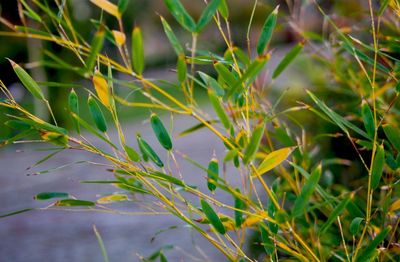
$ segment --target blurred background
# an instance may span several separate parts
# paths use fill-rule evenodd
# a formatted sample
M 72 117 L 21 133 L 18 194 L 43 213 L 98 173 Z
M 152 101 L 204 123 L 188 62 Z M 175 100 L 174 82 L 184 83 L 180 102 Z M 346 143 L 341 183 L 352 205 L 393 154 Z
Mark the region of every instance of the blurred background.
M 223 258 L 200 237 L 186 228 L 175 218 L 161 214 L 152 216 L 81 212 L 52 211 L 31 212 L 5 218 L 0 221 L 0 261 L 101 261 L 101 252 L 92 228 L 94 223 L 102 235 L 111 261 L 138 261 L 141 256 L 148 256 L 162 247 L 170 261 L 219 261 Z M 270 47 L 272 57 L 265 72 L 266 100 L 274 101 L 284 92 L 287 92 L 280 106 L 284 108 L 297 105 L 297 101 L 304 100 L 305 88 L 316 90 L 324 98 L 331 102 L 339 99 L 350 100 L 354 97 L 340 90 L 348 85 L 346 67 L 352 66 L 335 56 L 337 39 L 330 35 L 331 30 L 312 1 L 275 1 L 259 0 L 255 12 L 250 38 L 253 50 L 267 15 L 280 4 L 278 24 Z M 110 186 L 89 185 L 78 183 L 82 180 L 105 180 L 110 174 L 101 167 L 76 162 L 83 159 L 95 162 L 100 160 L 90 155 L 61 153 L 42 165 L 29 168 L 46 155 L 41 144 L 24 143 L 0 148 L 0 214 L 31 207 L 43 207 L 44 203 L 33 200 L 33 196 L 44 191 L 69 192 L 83 198 L 92 199 L 96 196 L 111 192 Z M 65 112 L 68 92 L 72 86 L 80 94 L 85 94 L 79 89 L 90 88 L 90 83 L 71 71 L 54 69 L 49 66 L 50 60 L 43 50 L 50 50 L 60 59 L 71 64 L 78 62 L 71 53 L 52 43 L 0 35 L 0 78 L 20 103 L 47 119 L 46 109 L 36 103 L 19 82 L 6 58 L 10 58 L 28 69 L 36 81 L 43 82 L 42 88 L 48 93 L 49 101 L 61 126 L 71 127 L 71 120 Z M 185 47 L 190 48 L 191 36 L 179 27 L 172 16 L 168 13 L 162 0 L 131 0 L 123 19 L 126 32 L 131 32 L 134 25 L 140 25 L 144 36 L 146 59 L 146 77 L 170 80 L 176 79 L 173 70 L 177 59 L 162 29 L 159 14 L 166 18 Z M 331 14 L 338 26 L 348 29 L 361 39 L 370 40 L 368 33 L 363 30 L 368 23 L 366 1 L 346 0 L 318 1 L 326 13 Z M 203 164 L 207 163 L 214 151 L 218 157 L 223 157 L 224 147 L 211 135 L 202 131 L 194 136 L 176 139 L 178 151 L 191 152 L 191 157 Z M 246 34 L 254 0 L 228 0 L 232 38 L 235 45 L 246 50 Z M 100 16 L 100 10 L 87 0 L 66 0 L 71 17 L 81 34 L 89 41 L 97 30 L 91 20 Z M 321 153 L 355 161 L 357 157 L 352 151 L 350 143 L 342 137 L 333 137 L 319 141 Z M 271 81 L 270 74 L 283 56 L 292 46 L 301 41 L 306 41 L 306 50 L 276 81 Z M 149 111 L 124 109 L 122 113 L 126 130 L 146 134 L 149 129 L 148 123 L 141 121 L 149 116 Z M 215 26 L 211 25 L 200 35 L 198 49 L 223 54 L 225 46 Z M 7 24 L 21 25 L 17 0 L 1 0 L 1 31 L 11 31 Z M 328 132 L 333 133 L 331 124 L 325 123 L 306 112 L 294 115 L 309 130 L 308 136 Z M 360 175 L 359 162 L 354 161 L 351 166 L 340 166 L 334 179 L 344 179 L 344 183 Z M 204 0 L 181 0 L 193 18 L 198 18 L 204 7 Z M 15 133 L 4 125 L 7 112 L 2 108 L 0 112 L 0 139 L 5 140 Z M 134 203 L 120 204 L 119 209 L 125 212 L 146 212 L 139 201 Z M 178 117 L 175 126 L 176 135 L 191 124 Z M 116 20 L 107 14 L 103 16 L 109 29 L 117 28 Z M 106 42 L 103 52 L 112 57 L 117 56 L 111 43 Z M 208 110 L 203 90 L 199 88 L 197 100 Z M 339 68 L 331 69 L 324 61 L 335 62 Z M 47 174 L 33 175 L 41 170 L 57 169 Z M 183 164 L 183 172 L 192 172 L 192 166 Z M 69 84 L 64 87 L 52 86 L 54 82 Z M 57 8 L 53 1 L 47 0 L 48 5 L 52 8 Z M 344 111 L 351 110 L 351 103 L 347 103 L 348 108 L 337 108 Z M 32 27 L 39 26 L 28 19 L 27 24 Z M 56 169 L 64 163 L 72 164 L 65 168 Z M 302 133 L 300 128 L 294 127 L 294 132 Z M 121 90 L 121 95 L 128 95 L 128 91 Z M 334 75 L 335 70 L 344 73 Z

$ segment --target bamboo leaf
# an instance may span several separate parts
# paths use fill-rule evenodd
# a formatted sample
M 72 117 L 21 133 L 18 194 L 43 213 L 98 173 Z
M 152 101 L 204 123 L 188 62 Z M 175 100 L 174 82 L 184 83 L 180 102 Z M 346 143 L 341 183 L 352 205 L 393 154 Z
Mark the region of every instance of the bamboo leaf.
M 182 54 L 178 56 L 177 69 L 177 71 L 178 81 L 182 84 L 186 81 L 187 77 L 187 68 L 185 56 L 186 55 Z
M 44 131 L 40 133 L 41 138 L 47 142 L 58 146 L 67 147 L 68 143 L 68 138 L 66 135 L 55 132 L 52 132 Z
M 301 191 L 294 204 L 294 206 L 292 210 L 292 217 L 297 217 L 301 215 L 305 212 L 311 196 L 315 190 L 322 173 L 322 167 L 320 163 L 313 171 L 310 176 L 305 183 Z
M 122 32 L 115 30 L 113 30 L 111 31 L 113 36 L 115 40 L 115 43 L 118 45 L 116 46 L 121 46 L 125 44 L 126 40 L 126 35 Z
M 390 213 L 391 212 L 394 212 L 400 209 L 400 199 L 398 199 L 392 203 L 389 208 Z
M 112 195 L 105 196 L 98 199 L 97 200 L 96 202 L 99 204 L 109 204 L 109 203 L 125 201 L 129 200 L 128 196 L 125 194 L 110 194 Z
M 97 95 L 102 104 L 107 108 L 109 108 L 111 107 L 110 100 L 110 90 L 107 82 L 101 73 L 100 73 L 97 69 L 92 79 L 93 84 L 95 88 Z
M 243 212 L 239 210 L 241 210 L 245 209 L 246 205 L 245 204 L 240 198 L 235 195 L 234 198 L 234 205 L 235 209 L 234 213 L 235 219 L 235 225 L 238 229 L 243 224 L 244 220 L 243 216 Z M 240 189 L 237 188 L 236 191 L 239 195 L 241 194 Z
M 41 16 L 38 14 L 31 8 L 30 7 L 26 2 L 25 0 L 20 0 L 20 1 L 26 10 L 25 14 L 34 20 L 38 22 L 42 22 Z
M 185 130 L 180 133 L 179 133 L 178 137 L 182 137 L 189 134 L 201 129 L 207 126 L 203 123 L 200 123 L 196 125 L 189 128 Z M 205 121 L 209 124 L 217 123 L 219 121 L 215 120 L 211 120 L 209 121 Z
M 55 203 L 55 206 L 95 206 L 95 203 L 91 201 L 82 200 L 72 199 L 62 199 L 64 200 L 60 200 Z
M 179 55 L 184 54 L 184 50 L 179 41 L 175 35 L 167 21 L 161 16 L 160 15 L 161 20 L 164 30 L 165 33 L 177 55 L 177 56 L 181 56 Z
M 102 111 L 100 107 L 93 97 L 90 94 L 87 101 L 87 102 L 89 109 L 89 111 L 93 120 L 94 121 L 97 128 L 103 133 L 107 131 L 107 124 L 104 116 Z
M 378 246 L 386 237 L 393 227 L 389 226 L 384 229 L 371 241 L 369 243 L 366 248 L 361 251 L 363 252 L 360 252 L 356 259 L 357 262 L 360 261 L 368 261 L 375 251 Z
M 377 149 L 377 150 L 372 168 L 371 173 L 371 186 L 374 190 L 378 187 L 382 176 L 384 164 L 385 162 L 385 153 L 383 145 L 380 145 Z
M 87 58 L 86 64 L 87 70 L 88 72 L 92 72 L 93 69 L 96 63 L 97 57 L 102 48 L 104 43 L 105 33 L 105 29 L 101 24 L 93 39 L 91 43 L 91 47 L 90 52 Z
M 138 153 L 132 148 L 126 145 L 124 145 L 124 149 L 130 160 L 135 161 L 133 162 L 138 162 L 140 161 L 140 157 Z
M 183 27 L 190 32 L 196 32 L 196 24 L 193 19 L 187 12 L 179 0 L 164 0 L 165 3 L 167 7 L 171 13 L 182 27 Z
M 17 119 L 22 122 L 35 128 L 35 129 L 42 130 L 50 131 L 61 134 L 67 135 L 68 133 L 66 129 L 56 126 L 53 125 L 43 121 L 44 120 L 39 119 L 35 119 L 35 121 L 33 120 L 21 117 L 13 116 L 16 120 Z
M 274 79 L 278 77 L 285 69 L 298 55 L 302 50 L 304 46 L 304 44 L 303 43 L 299 43 L 287 53 L 278 65 L 274 71 L 272 75 L 273 80 Z
M 219 217 L 212 208 L 205 200 L 202 199 L 200 200 L 201 204 L 202 210 L 207 218 L 218 233 L 223 234 L 227 233 L 226 232 L 226 229 Z
M 13 61 L 9 59 L 8 60 L 12 66 L 14 71 L 19 79 L 28 91 L 36 98 L 44 101 L 45 99 L 43 92 L 33 78 L 21 67 Z
M 219 6 L 218 10 L 223 18 L 226 19 L 228 19 L 229 15 L 229 10 L 226 0 L 222 0 Z
M 36 200 L 46 200 L 54 198 L 65 198 L 69 197 L 69 195 L 68 193 L 60 192 L 43 192 L 38 194 L 33 198 Z
M 151 120 L 150 120 L 152 128 L 158 140 L 163 147 L 168 151 L 172 149 L 172 142 L 169 134 L 159 117 L 155 114 L 153 113 L 151 116 Z
M 325 222 L 320 228 L 318 232 L 319 235 L 321 235 L 325 233 L 329 228 L 332 224 L 337 218 L 344 210 L 351 200 L 352 199 L 348 196 L 339 203 L 330 214 L 328 218 Z
M 209 163 L 207 171 L 208 178 L 207 179 L 207 186 L 210 191 L 213 192 L 216 190 L 216 182 L 218 181 L 219 173 L 219 166 L 218 161 L 216 158 L 212 158 L 210 162 Z
M 262 244 L 266 253 L 270 255 L 274 253 L 275 247 L 272 241 L 269 237 L 269 235 L 267 231 L 264 227 L 266 225 L 260 225 L 259 227 L 261 235 Z
M 217 115 L 224 127 L 228 130 L 230 129 L 231 125 L 231 123 L 228 116 L 225 111 L 222 105 L 222 102 L 210 88 L 208 91 L 208 96 L 211 103 Z
M 349 230 L 352 235 L 356 235 L 359 231 L 360 230 L 360 226 L 362 222 L 365 219 L 361 217 L 357 217 L 355 218 L 354 218 L 350 224 L 349 229 Z
M 218 74 L 225 83 L 230 87 L 235 83 L 237 82 L 237 79 L 235 77 L 225 65 L 220 62 L 216 62 L 215 64 L 214 62 L 214 67 Z
M 287 148 L 282 148 L 274 151 L 268 154 L 261 163 L 258 168 L 258 172 L 259 174 L 263 174 L 271 170 L 282 163 L 282 162 L 286 160 L 292 152 L 293 151 L 293 147 L 285 147 Z
M 244 153 L 243 162 L 246 166 L 250 161 L 252 161 L 259 148 L 265 129 L 266 124 L 264 120 L 263 123 L 258 126 L 254 129 L 253 133 L 247 146 Z
M 112 3 L 107 0 L 90 0 L 91 2 L 97 6 L 102 9 L 106 12 L 112 15 L 117 18 L 120 18 L 121 14 L 120 16 L 119 7 Z
M 279 6 L 279 4 L 269 15 L 266 20 L 263 26 L 257 45 L 257 51 L 258 55 L 262 55 L 272 36 L 274 29 L 276 25 L 277 18 Z
M 144 52 L 143 39 L 141 31 L 139 27 L 135 27 L 132 33 L 132 57 L 133 67 L 136 73 L 140 76 L 142 75 L 144 68 Z
M 79 100 L 77 95 L 73 88 L 68 97 L 68 106 L 69 110 L 77 115 L 79 115 Z M 78 134 L 80 133 L 80 127 L 78 121 L 75 121 L 77 120 L 73 118 L 74 125 Z
M 118 3 L 118 12 L 122 15 L 126 10 L 129 4 L 130 0 L 119 0 Z
M 34 208 L 25 208 L 27 209 L 23 209 L 9 213 L 3 214 L 0 215 L 0 218 L 4 218 L 6 217 L 15 215 L 23 213 L 30 211 L 35 210 Z
M 221 0 L 211 0 L 213 1 L 209 2 L 207 6 L 202 13 L 197 23 L 196 30 L 197 33 L 201 32 L 204 28 L 211 20 L 214 15 L 218 9 L 221 3 Z
M 146 141 L 143 139 L 141 137 L 138 133 L 137 135 L 137 140 L 139 147 L 142 151 L 142 153 L 143 155 L 148 157 L 148 159 L 152 160 L 154 164 L 155 164 L 159 167 L 162 168 L 164 165 L 160 158 L 159 157 Z
M 399 129 L 395 128 L 392 126 L 388 124 L 386 124 L 382 126 L 385 134 L 388 139 L 395 149 L 399 152 L 400 152 L 400 133 Z
M 374 117 L 370 107 L 369 106 L 364 100 L 362 103 L 362 114 L 364 126 L 366 131 L 370 138 L 373 139 L 375 134 L 375 130 Z

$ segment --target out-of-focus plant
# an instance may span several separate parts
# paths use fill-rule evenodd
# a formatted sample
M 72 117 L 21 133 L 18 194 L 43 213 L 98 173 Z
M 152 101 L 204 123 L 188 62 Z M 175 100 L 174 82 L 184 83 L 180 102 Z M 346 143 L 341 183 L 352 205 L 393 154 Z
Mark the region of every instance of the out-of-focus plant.
M 272 82 L 263 82 L 264 69 L 271 55 L 270 40 L 277 29 L 279 6 L 270 9 L 256 43 L 247 38 L 247 51 L 233 44 L 229 28 L 229 0 L 209 0 L 198 19 L 192 17 L 179 0 L 165 0 L 165 5 L 176 20 L 192 38 L 192 45 L 185 49 L 166 19 L 160 16 L 161 24 L 176 55 L 176 83 L 167 83 L 181 95 L 173 94 L 165 86 L 165 81 L 146 78 L 143 33 L 138 24 L 130 34 L 124 31 L 122 18 L 129 1 L 121 0 L 116 4 L 106 0 L 90 0 L 94 5 L 103 10 L 102 17 L 110 16 L 117 20 L 118 28 L 109 28 L 103 19 L 93 21 L 97 31 L 89 42 L 81 35 L 69 18 L 67 6 L 56 0 L 57 12 L 50 8 L 45 1 L 33 0 L 34 9 L 23 0 L 19 0 L 23 16 L 38 22 L 42 28 L 14 27 L 15 31 L 1 32 L 1 36 L 34 38 L 54 43 L 70 51 L 77 59 L 77 64 L 69 64 L 47 50 L 47 56 L 53 60 L 45 65 L 62 70 L 69 70 L 93 82 L 93 89 L 87 89 L 87 101 L 72 89 L 68 98 L 68 111 L 75 124 L 75 133 L 58 126 L 55 118 L 50 122 L 40 119 L 17 103 L 5 85 L 1 83 L 1 89 L 5 96 L 0 105 L 12 112 L 6 125 L 19 131 L 15 137 L 3 141 L 2 146 L 32 136 L 54 145 L 56 150 L 83 150 L 102 157 L 109 163 L 114 179 L 105 181 L 86 181 L 86 183 L 108 183 L 126 191 L 92 200 L 83 200 L 61 192 L 44 192 L 34 196 L 38 200 L 58 199 L 49 208 L 80 206 L 95 210 L 109 209 L 109 204 L 120 201 L 132 201 L 129 195 L 150 195 L 155 198 L 154 207 L 174 215 L 203 236 L 231 261 L 253 261 L 259 258 L 245 248 L 248 235 L 256 236 L 256 245 L 262 247 L 262 256 L 270 260 L 303 261 L 399 261 L 398 231 L 400 202 L 399 197 L 400 138 L 397 100 L 399 92 L 399 1 L 368 2 L 364 7 L 367 14 L 359 26 L 371 34 L 358 38 L 354 28 L 341 27 L 316 2 L 310 3 L 322 14 L 325 31 L 321 34 L 305 31 L 291 24 L 302 38 L 282 59 L 271 74 Z M 184 154 L 183 158 L 198 167 L 205 177 L 203 185 L 188 185 L 185 178 L 194 174 L 180 174 L 173 137 L 157 113 L 151 113 L 150 124 L 154 132 L 154 141 L 146 141 L 140 134 L 136 134 L 137 146 L 129 145 L 125 134 L 119 118 L 119 107 L 146 108 L 153 112 L 165 111 L 198 122 L 180 134 L 189 136 L 200 129 L 208 129 L 226 146 L 226 155 L 219 160 L 211 156 L 209 166 L 203 166 Z M 336 96 L 321 98 L 315 91 L 305 90 L 311 100 L 278 111 L 282 97 L 270 102 L 265 96 L 266 88 L 287 69 L 288 65 L 302 52 L 309 52 L 326 72 L 328 89 Z M 216 26 L 227 47 L 223 55 L 197 49 L 198 37 L 206 26 Z M 358 159 L 349 160 L 330 155 L 319 154 L 321 141 L 334 137 L 345 137 Z M 16 75 L 31 94 L 51 109 L 40 87 L 21 66 L 10 60 Z M 360 161 L 359 174 L 352 182 L 342 182 L 335 166 L 349 165 Z M 301 122 L 301 113 L 314 114 L 330 124 L 328 133 L 316 132 L 308 122 Z M 195 88 L 205 88 L 216 118 L 208 116 L 196 101 Z M 145 102 L 129 101 L 117 95 L 117 87 L 131 89 L 147 98 Z M 239 188 L 231 185 L 231 176 L 222 175 L 221 162 L 236 168 L 242 182 Z M 121 57 L 115 60 L 101 51 L 106 41 L 112 43 Z M 166 164 L 152 146 L 157 140 L 170 156 Z M 110 148 L 96 147 L 87 137 L 87 132 Z M 161 249 L 146 260 L 167 259 Z M 231 201 L 221 202 L 217 196 L 223 191 L 231 196 Z M 114 78 L 116 72 L 128 75 L 134 82 Z M 112 127 L 117 130 L 118 138 L 113 141 L 107 133 Z M 89 116 L 80 114 L 82 107 L 87 107 Z M 291 13 L 296 5 L 287 0 Z M 2 216 L 7 216 L 31 210 L 25 209 Z M 327 44 L 329 52 L 320 51 Z M 341 98 L 334 101 L 327 101 L 332 97 Z M 248 26 L 250 33 L 253 15 Z M 64 87 L 69 83 L 58 83 Z M 200 64 L 202 71 L 196 69 Z

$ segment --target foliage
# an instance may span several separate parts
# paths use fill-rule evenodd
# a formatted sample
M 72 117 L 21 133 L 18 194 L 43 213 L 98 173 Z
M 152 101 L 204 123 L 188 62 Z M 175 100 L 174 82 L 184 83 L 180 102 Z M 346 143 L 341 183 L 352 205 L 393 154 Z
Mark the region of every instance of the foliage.
M 75 133 L 58 125 L 54 115 L 52 121 L 41 119 L 18 103 L 4 84 L 0 83 L 5 98 L 0 105 L 12 112 L 6 125 L 17 130 L 17 135 L 1 143 L 5 145 L 33 136 L 62 150 L 83 150 L 102 157 L 111 165 L 115 181 L 88 181 L 92 183 L 110 183 L 124 190 L 126 194 L 115 194 L 95 200 L 81 200 L 62 192 L 38 192 L 37 200 L 60 198 L 49 207 L 77 206 L 101 210 L 105 204 L 121 201 L 132 201 L 130 196 L 152 195 L 156 200 L 152 208 L 163 209 L 181 220 L 204 237 L 231 261 L 256 261 L 258 253 L 246 251 L 246 239 L 255 234 L 258 240 L 250 245 L 263 247 L 261 256 L 274 261 L 365 261 L 369 260 L 399 261 L 398 239 L 400 143 L 398 96 L 400 91 L 399 72 L 399 20 L 400 6 L 398 1 L 379 1 L 379 8 L 371 1 L 361 6 L 367 14 L 359 24 L 359 32 L 354 28 L 341 28 L 315 1 L 311 5 L 318 9 L 329 30 L 320 34 L 295 27 L 301 40 L 285 55 L 267 79 L 263 70 L 273 52 L 270 43 L 284 14 L 278 7 L 271 7 L 257 42 L 253 43 L 247 38 L 247 51 L 233 44 L 229 28 L 229 0 L 210 0 L 196 21 L 178 0 L 164 0 L 165 4 L 178 23 L 193 38 L 189 51 L 184 47 L 165 17 L 160 17 L 165 34 L 177 56 L 177 81 L 167 84 L 177 89 L 183 98 L 179 99 L 162 85 L 166 82 L 146 78 L 145 47 L 141 26 L 135 26 L 130 35 L 124 31 L 122 19 L 129 1 L 120 0 L 118 5 L 106 0 L 90 0 L 93 4 L 104 11 L 99 20 L 94 21 L 96 33 L 89 42 L 70 21 L 67 5 L 57 3 L 57 13 L 43 1 L 33 0 L 34 8 L 21 0 L 21 15 L 38 22 L 42 28 L 15 27 L 15 31 L 0 32 L 1 36 L 34 38 L 54 43 L 70 51 L 80 61 L 72 65 L 60 60 L 49 51 L 51 62 L 45 65 L 62 70 L 70 70 L 93 83 L 93 89 L 87 89 L 89 116 L 79 112 L 85 100 L 71 89 L 68 111 L 74 123 Z M 162 111 L 196 120 L 196 125 L 181 133 L 188 136 L 204 128 L 210 130 L 227 148 L 222 164 L 236 167 L 242 183 L 239 189 L 232 186 L 229 176 L 221 175 L 220 161 L 213 156 L 207 168 L 187 157 L 183 158 L 199 167 L 205 178 L 203 185 L 188 185 L 184 178 L 193 174 L 181 174 L 171 167 L 170 161 L 179 166 L 170 130 L 156 112 Z M 322 92 L 307 90 L 308 99 L 280 110 L 281 98 L 274 102 L 265 98 L 269 88 L 302 53 L 312 56 L 315 64 L 324 70 L 329 95 L 324 98 Z M 150 109 L 153 113 L 148 118 L 156 139 L 150 143 L 137 134 L 137 147 L 128 145 L 122 123 L 119 119 L 119 108 L 128 107 Z M 223 54 L 197 50 L 199 35 L 213 23 L 227 46 Z M 30 93 L 52 110 L 38 84 L 19 64 L 10 60 L 17 76 Z M 348 143 L 356 159 L 343 159 L 324 150 L 324 143 Z M 209 117 L 203 110 L 207 106 L 196 103 L 195 89 L 207 89 L 210 104 L 217 117 Z M 117 95 L 117 89 L 126 87 L 143 94 L 147 102 L 131 102 Z M 113 44 L 120 56 L 117 60 L 107 56 L 102 47 L 106 41 Z M 347 166 L 359 167 L 350 183 L 342 178 Z M 169 156 L 166 164 L 152 146 L 157 140 Z M 91 139 L 100 139 L 109 149 L 98 148 L 85 137 L 84 133 L 92 133 Z M 102 16 L 112 16 L 118 23 L 118 29 L 110 30 Z M 166 262 L 166 256 L 160 248 L 148 261 L 158 258 Z M 216 197 L 223 191 L 230 195 L 232 201 L 222 202 Z M 319 130 L 312 113 L 328 124 Z M 112 127 L 118 131 L 118 138 L 114 140 L 107 134 Z M 125 81 L 114 78 L 117 72 L 128 76 L 130 80 Z M 30 211 L 25 209 L 6 214 L 2 217 Z M 325 45 L 329 45 L 329 53 L 319 50 Z M 288 0 L 290 13 L 295 6 Z M 101 237 L 96 232 L 104 254 Z M 253 13 L 248 27 L 250 33 Z M 370 35 L 360 34 L 365 29 Z

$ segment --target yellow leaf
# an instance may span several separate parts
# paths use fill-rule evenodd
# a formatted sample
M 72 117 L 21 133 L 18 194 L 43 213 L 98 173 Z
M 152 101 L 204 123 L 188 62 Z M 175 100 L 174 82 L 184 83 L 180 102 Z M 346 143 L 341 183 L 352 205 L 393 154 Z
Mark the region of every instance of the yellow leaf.
M 98 97 L 102 103 L 102 104 L 108 108 L 110 107 L 110 100 L 109 96 L 110 96 L 109 88 L 107 82 L 98 70 L 96 70 L 92 80 Z
M 124 33 L 116 30 L 112 30 L 113 35 L 116 42 L 118 46 L 122 46 L 125 42 L 126 41 L 126 37 Z
M 400 199 L 397 200 L 391 204 L 390 208 L 389 206 L 389 211 L 392 212 L 396 211 L 396 210 L 400 209 Z
M 129 200 L 128 196 L 124 194 L 115 194 L 107 196 L 98 199 L 97 202 L 99 204 L 105 204 L 115 202 L 121 201 L 125 201 Z
M 116 17 L 116 18 L 120 18 L 121 16 L 121 15 L 118 10 L 118 7 L 112 3 L 106 0 L 90 0 L 91 2 L 102 9 L 106 12 Z
M 258 169 L 258 173 L 261 175 L 271 170 L 282 163 L 292 152 L 293 151 L 293 147 L 285 147 L 287 148 L 282 148 L 272 152 L 267 155 L 259 166 Z

